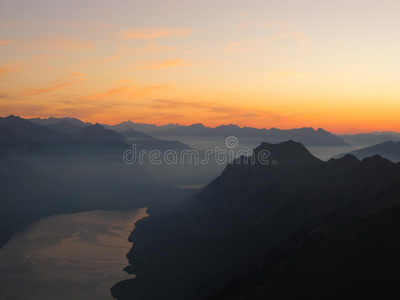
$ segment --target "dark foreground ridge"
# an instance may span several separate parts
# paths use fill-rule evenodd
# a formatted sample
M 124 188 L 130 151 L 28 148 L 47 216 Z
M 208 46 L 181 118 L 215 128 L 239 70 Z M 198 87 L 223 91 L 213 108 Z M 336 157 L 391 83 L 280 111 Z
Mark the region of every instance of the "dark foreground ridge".
M 385 219 L 371 216 L 400 203 L 400 166 L 378 156 L 360 160 L 350 155 L 324 162 L 312 156 L 302 144 L 290 141 L 278 144 L 263 144 L 253 151 L 268 150 L 277 163 L 266 165 L 258 163 L 253 165 L 238 161 L 228 165 L 222 174 L 197 195 L 177 209 L 167 214 L 149 217 L 138 222 L 130 240 L 135 243 L 128 256 L 130 265 L 126 269 L 129 273 L 136 274 L 136 278 L 120 282 L 112 288 L 113 295 L 120 300 L 133 299 L 206 299 L 214 296 L 230 298 L 232 294 L 241 294 L 246 287 L 246 278 L 254 278 L 256 272 L 261 272 L 261 279 L 267 267 L 283 259 L 305 245 L 326 239 L 340 231 L 355 226 L 364 220 L 376 220 L 365 227 Z M 344 260 L 338 266 L 336 278 L 322 272 L 320 276 L 310 273 L 311 278 L 316 278 L 316 284 L 329 284 L 334 287 L 341 274 L 349 264 Z M 291 278 L 280 275 L 287 283 L 279 281 L 287 290 L 292 291 L 290 286 L 306 275 L 301 268 Z M 380 246 L 378 237 L 375 243 L 377 262 L 382 262 L 380 255 L 384 255 L 385 243 Z M 370 229 L 363 230 L 362 224 L 353 237 L 363 239 Z M 356 257 L 358 251 L 363 252 L 363 244 L 352 243 L 352 254 Z M 351 284 L 343 287 L 358 298 L 363 298 Z M 327 250 L 322 249 L 319 257 L 327 255 L 335 256 L 335 249 Z M 371 256 L 360 254 L 355 263 L 362 264 Z M 338 239 L 337 249 L 347 249 L 346 240 Z M 384 280 L 391 273 L 376 274 L 376 280 Z M 315 289 L 315 299 L 324 299 L 319 289 Z M 393 251 L 399 251 L 397 240 L 393 240 Z M 282 299 L 271 292 L 271 299 Z M 257 299 L 265 299 L 264 294 L 260 292 Z M 398 262 L 398 256 L 393 255 L 393 259 Z M 242 299 L 254 299 L 245 295 Z M 294 297 L 286 299 L 299 299 Z
M 400 279 L 400 206 L 394 206 L 383 211 L 369 216 L 354 224 L 317 242 L 309 243 L 286 258 L 277 262 L 269 267 L 261 270 L 249 277 L 232 283 L 211 299 L 214 300 L 279 299 L 400 299 L 400 290 L 398 283 Z

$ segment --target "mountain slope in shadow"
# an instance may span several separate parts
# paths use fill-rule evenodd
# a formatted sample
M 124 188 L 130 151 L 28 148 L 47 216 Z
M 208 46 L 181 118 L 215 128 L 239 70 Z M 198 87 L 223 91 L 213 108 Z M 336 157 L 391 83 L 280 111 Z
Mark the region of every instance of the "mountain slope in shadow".
M 196 196 L 174 211 L 168 214 L 147 218 L 139 222 L 130 239 L 135 244 L 128 255 L 130 266 L 125 270 L 136 275 L 136 278 L 118 283 L 112 289 L 113 295 L 119 299 L 205 299 L 216 293 L 233 280 L 245 277 L 308 242 L 322 238 L 341 228 L 393 205 L 400 204 L 400 166 L 378 156 L 361 161 L 350 155 L 340 159 L 323 162 L 311 155 L 302 144 L 290 141 L 277 144 L 264 143 L 254 150 L 255 157 L 267 150 L 271 164 L 264 164 L 257 161 L 254 165 L 241 158 L 228 165 L 221 175 Z
M 348 227 L 317 242 L 308 244 L 292 254 L 269 267 L 259 271 L 249 278 L 237 281 L 231 284 L 218 294 L 210 299 L 233 300 L 256 299 L 377 299 L 400 299 L 400 289 L 398 283 L 400 279 L 400 206 L 395 206 L 365 218 Z
M 128 145 L 124 137 L 123 137 L 115 131 L 106 129 L 101 125 L 97 123 L 98 124 L 91 125 L 84 128 L 76 135 L 77 139 L 80 140 L 83 144 L 95 146 L 111 146 L 124 147 L 128 146 Z
M 0 150 L 4 150 L 29 151 L 42 150 L 54 147 L 62 147 L 75 144 L 75 140 L 71 135 L 55 131 L 49 128 L 35 124 L 27 120 L 12 115 L 4 118 L 0 118 Z

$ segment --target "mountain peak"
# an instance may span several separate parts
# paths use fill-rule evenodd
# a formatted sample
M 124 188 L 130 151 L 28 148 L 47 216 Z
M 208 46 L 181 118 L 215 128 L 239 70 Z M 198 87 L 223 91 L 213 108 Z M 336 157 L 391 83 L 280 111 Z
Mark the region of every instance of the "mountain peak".
M 14 120 L 24 120 L 24 119 L 18 116 L 12 115 L 12 114 L 8 116 L 3 119 Z
M 362 162 L 364 163 L 379 162 L 385 160 L 381 155 L 376 154 L 376 155 L 371 156 L 363 159 Z
M 350 154 L 346 154 L 345 156 L 338 158 L 333 158 L 328 161 L 328 163 L 337 165 L 341 166 L 345 166 L 354 165 L 361 162 L 360 161 L 356 156 Z
M 5 123 L 11 125 L 27 124 L 30 122 L 18 116 L 10 115 L 7 117 L 1 118 Z
M 367 165 L 375 168 L 377 166 L 381 166 L 379 167 L 386 166 L 391 166 L 395 165 L 395 163 L 385 158 L 384 158 L 380 155 L 375 155 L 373 156 L 364 158 L 361 162 L 365 165 Z
M 107 131 L 103 126 L 98 123 L 96 123 L 96 124 L 88 126 L 82 129 L 82 131 L 78 134 L 83 135 L 88 135 L 86 134 L 93 135 L 97 135 L 105 132 L 106 131 Z
M 240 127 L 238 125 L 234 124 L 229 124 L 227 125 L 223 124 L 216 127 L 217 128 L 223 128 L 236 129 L 240 129 Z
M 269 153 L 269 157 L 283 163 L 288 163 L 311 162 L 319 162 L 320 160 L 312 155 L 308 150 L 302 143 L 293 141 L 292 139 L 287 141 L 276 144 L 272 144 L 264 142 L 254 150 L 255 155 L 258 155 L 262 151 Z
M 191 125 L 187 126 L 189 127 L 194 128 L 205 128 L 205 126 L 201 123 L 196 123 Z
M 130 120 L 126 121 L 123 121 L 119 124 L 133 125 L 134 123 Z

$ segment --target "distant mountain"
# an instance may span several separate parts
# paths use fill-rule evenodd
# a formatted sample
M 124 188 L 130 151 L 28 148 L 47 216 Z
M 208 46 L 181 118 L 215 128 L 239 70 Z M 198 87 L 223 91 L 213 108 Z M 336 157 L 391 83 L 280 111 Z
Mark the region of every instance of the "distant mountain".
M 131 121 L 125 121 L 121 123 L 113 125 L 101 124 L 104 128 L 120 132 L 127 132 L 123 135 L 129 134 L 128 129 L 138 131 L 153 136 L 160 137 L 164 136 L 181 137 L 220 137 L 225 138 L 229 136 L 235 136 L 239 138 L 251 138 L 272 143 L 277 143 L 291 139 L 302 143 L 308 146 L 349 146 L 349 143 L 343 140 L 340 136 L 336 136 L 321 128 L 316 130 L 312 128 L 305 128 L 282 130 L 274 128 L 268 129 L 261 129 L 250 127 L 240 127 L 234 124 L 226 125 L 221 125 L 215 128 L 207 127 L 200 123 L 184 126 L 177 124 L 169 124 L 160 126 L 152 124 L 140 123 L 135 123 Z M 66 133 L 76 134 L 78 131 L 74 125 L 84 127 L 92 124 L 86 123 L 74 118 L 55 118 L 51 117 L 47 119 L 35 118 L 29 120 L 37 124 L 48 126 L 58 131 Z
M 378 156 L 360 160 L 351 155 L 325 162 L 316 158 L 300 143 L 290 141 L 277 144 L 264 143 L 254 150 L 254 158 L 258 158 L 269 152 L 269 163 L 258 160 L 253 164 L 241 157 L 226 167 L 222 174 L 206 187 L 196 196 L 175 210 L 166 214 L 157 215 L 141 220 L 130 238 L 134 245 L 128 256 L 130 265 L 126 269 L 129 273 L 136 274 L 136 278 L 123 281 L 112 287 L 112 294 L 119 299 L 207 299 L 235 280 L 246 277 L 297 249 L 306 243 L 326 237 L 343 228 L 355 224 L 367 216 L 372 215 L 389 207 L 400 204 L 400 166 Z M 379 278 L 385 280 L 383 272 Z M 365 251 L 360 245 L 359 252 Z
M 204 126 L 203 124 L 195 124 L 188 126 L 181 126 L 176 128 L 159 130 L 150 133 L 155 136 L 172 136 L 177 137 L 181 136 L 202 137 L 223 137 L 234 136 L 238 138 L 255 138 L 272 143 L 278 143 L 287 140 L 292 140 L 300 142 L 308 146 L 350 146 L 345 141 L 321 128 L 315 130 L 312 128 L 302 128 L 298 129 L 282 130 L 274 128 L 270 129 L 260 129 L 249 127 L 244 127 L 242 128 L 236 125 L 223 125 L 213 128 Z
M 336 135 L 340 138 L 348 143 L 357 147 L 365 147 L 374 145 L 385 142 L 390 140 L 393 141 L 400 141 L 400 134 L 393 132 L 374 132 L 372 133 L 367 133 L 352 135 Z
M 130 128 L 123 131 L 119 131 L 119 134 L 124 137 L 128 139 L 136 139 L 151 138 L 151 136 L 142 132 L 135 130 L 131 128 Z
M 50 117 L 48 118 L 35 118 L 27 119 L 35 124 L 47 126 L 48 125 L 53 125 L 61 122 L 62 121 L 66 121 L 71 124 L 83 127 L 90 125 L 92 125 L 92 124 L 88 122 L 84 122 L 78 119 L 69 117 L 59 118 Z
M 159 126 L 153 124 L 139 123 L 134 123 L 130 121 L 125 121 L 121 123 L 113 125 L 105 125 L 105 127 L 119 132 L 121 131 L 125 131 L 128 129 L 132 129 L 145 133 L 150 133 L 154 131 L 168 129 L 172 129 L 177 127 L 181 125 L 175 124 L 170 124 Z
M 11 116 L 5 118 L 0 118 L 0 150 L 11 151 L 46 154 L 51 149 L 53 153 L 62 153 L 79 154 L 81 147 L 92 147 L 92 151 L 96 149 L 97 153 L 102 153 L 106 146 L 109 149 L 107 153 L 113 148 L 122 148 L 129 149 L 132 142 L 140 149 L 165 151 L 170 150 L 180 151 L 194 149 L 189 146 L 178 141 L 167 140 L 163 140 L 152 137 L 144 133 L 130 129 L 120 134 L 113 130 L 107 129 L 99 124 L 91 125 L 71 123 L 69 119 L 60 121 L 61 122 L 45 125 L 39 125 L 19 117 Z M 120 150 L 114 153 L 120 155 Z M 123 135 L 131 141 L 128 142 Z
M 84 127 L 91 126 L 89 125 L 77 125 L 74 123 L 72 123 L 68 120 L 63 120 L 58 123 L 45 125 L 47 127 L 56 131 L 69 134 L 74 135 L 80 132 Z
M 178 151 L 189 150 L 193 150 L 193 148 L 186 144 L 179 141 L 169 140 L 164 140 L 156 138 L 144 133 L 130 128 L 124 131 L 119 132 L 119 134 L 127 139 L 129 144 L 136 145 L 138 150 L 145 150 L 149 151 L 154 150 L 165 151 L 169 150 Z
M 27 151 L 43 149 L 47 149 L 53 147 L 61 147 L 69 145 L 73 145 L 75 141 L 71 135 L 58 132 L 44 126 L 40 126 L 22 118 L 11 115 L 10 117 L 0 118 L 0 149 L 6 150 Z
M 98 124 L 88 126 L 82 129 L 76 136 L 82 142 L 87 145 L 96 146 L 110 146 L 127 147 L 128 145 L 124 137 L 123 137 L 115 131 L 106 129 L 102 125 Z
M 394 162 L 399 162 L 400 160 L 400 142 L 386 141 L 386 142 L 369 147 L 364 148 L 347 153 L 353 155 L 358 158 L 361 159 L 368 157 L 374 156 L 375 155 L 379 155 Z M 347 154 L 341 154 L 336 157 L 341 157 Z

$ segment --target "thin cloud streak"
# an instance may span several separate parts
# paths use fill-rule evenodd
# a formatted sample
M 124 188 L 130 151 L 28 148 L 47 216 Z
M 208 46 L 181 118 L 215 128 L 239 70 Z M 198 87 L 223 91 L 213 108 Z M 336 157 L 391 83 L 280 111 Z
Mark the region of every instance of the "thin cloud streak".
M 61 83 L 42 88 L 37 88 L 27 89 L 20 94 L 23 96 L 34 96 L 43 94 L 51 92 L 71 86 L 83 81 L 84 79 L 80 77 L 84 77 L 84 74 L 79 72 L 73 71 L 69 71 L 70 75 L 62 80 L 63 81 L 67 81 Z
M 11 39 L 7 40 L 0 40 L 0 46 L 12 43 L 16 41 L 15 39 Z
M 1 66 L 0 69 L 0 77 L 10 73 L 16 72 L 22 69 L 22 67 L 21 62 L 9 62 L 11 63 L 6 63 Z
M 92 100 L 104 98 L 110 96 L 121 94 L 125 94 L 129 93 L 128 97 L 139 96 L 144 95 L 156 90 L 169 88 L 171 86 L 167 85 L 159 85 L 144 87 L 140 87 L 134 84 L 131 84 L 131 85 L 119 87 L 114 89 L 109 90 L 105 92 L 95 94 L 86 96 L 81 98 L 83 100 Z
M 21 44 L 21 50 L 34 50 L 36 49 L 41 50 L 45 49 L 45 50 L 68 51 L 87 51 L 92 50 L 96 48 L 96 44 L 90 41 L 79 39 L 75 37 L 49 37 L 51 38 L 38 39 L 29 41 Z
M 145 28 L 141 29 L 127 30 L 121 31 L 121 35 L 123 39 L 133 39 L 150 40 L 150 41 L 163 37 L 182 37 L 186 36 L 191 33 L 191 29 L 171 28 Z
M 229 106 L 220 104 L 216 102 L 203 101 L 187 101 L 164 99 L 155 99 L 151 105 L 149 106 L 158 110 L 173 110 L 175 111 L 181 109 L 196 109 L 215 114 L 214 116 L 207 115 L 211 118 L 218 118 L 237 119 L 235 120 L 250 118 L 267 118 L 275 120 L 281 120 L 287 117 L 276 113 L 272 111 L 262 110 L 258 109 L 254 111 L 248 108 L 242 108 Z

